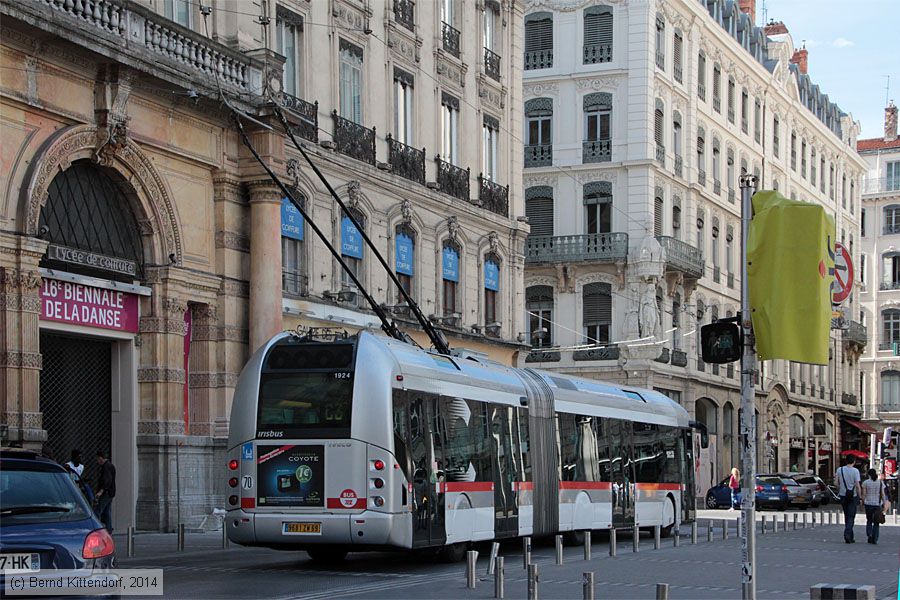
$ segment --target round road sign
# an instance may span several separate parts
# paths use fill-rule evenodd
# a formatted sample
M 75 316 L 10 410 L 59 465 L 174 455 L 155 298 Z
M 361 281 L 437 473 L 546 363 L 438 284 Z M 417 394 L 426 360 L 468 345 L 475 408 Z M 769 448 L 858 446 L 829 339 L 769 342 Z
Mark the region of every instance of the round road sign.
M 853 286 L 854 271 L 849 251 L 842 243 L 835 243 L 835 256 L 834 279 L 832 286 L 832 300 L 835 305 L 839 304 L 849 297 Z

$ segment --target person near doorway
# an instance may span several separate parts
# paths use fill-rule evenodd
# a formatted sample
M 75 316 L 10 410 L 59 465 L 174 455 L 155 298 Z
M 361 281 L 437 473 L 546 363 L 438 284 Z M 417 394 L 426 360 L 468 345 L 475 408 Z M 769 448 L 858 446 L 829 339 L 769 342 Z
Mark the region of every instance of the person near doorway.
M 882 508 L 885 497 L 884 485 L 883 481 L 879 479 L 875 469 L 869 469 L 867 478 L 862 484 L 862 491 L 864 506 L 866 517 L 866 531 L 868 544 L 877 544 L 879 533 L 879 525 L 881 521 L 882 513 Z
M 733 511 L 737 508 L 739 508 L 740 502 L 740 472 L 735 466 L 731 470 L 731 474 L 729 478 L 729 487 L 731 494 L 731 506 L 729 510 Z
M 111 533 L 113 532 L 111 517 L 111 505 L 116 492 L 116 473 L 115 468 L 103 450 L 97 450 L 96 457 L 97 462 L 100 467 L 100 474 L 98 480 L 96 499 L 98 516 L 103 523 L 106 529 Z
M 860 484 L 860 471 L 854 466 L 855 458 L 848 455 L 845 460 L 845 465 L 836 469 L 835 480 L 838 485 L 840 498 L 845 520 L 844 539 L 845 543 L 854 543 L 853 527 L 859 502 L 861 497 Z
M 82 460 L 82 455 L 81 451 L 77 449 L 73 449 L 70 454 L 70 461 L 64 465 L 70 476 L 82 492 L 89 503 L 93 504 L 94 500 L 93 490 L 83 476 L 85 465 Z

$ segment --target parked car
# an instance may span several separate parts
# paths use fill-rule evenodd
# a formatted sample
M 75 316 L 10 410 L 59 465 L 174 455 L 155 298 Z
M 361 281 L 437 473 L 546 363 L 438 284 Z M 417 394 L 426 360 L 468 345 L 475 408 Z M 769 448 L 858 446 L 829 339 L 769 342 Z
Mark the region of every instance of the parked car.
M 756 477 L 756 503 L 759 508 L 770 507 L 780 510 L 786 509 L 790 503 L 787 486 L 779 477 L 768 475 L 761 475 Z M 706 507 L 712 509 L 731 506 L 730 488 L 728 486 L 729 478 L 725 478 L 718 484 L 710 488 L 707 493 L 705 503 Z
M 0 453 L 0 564 L 0 589 L 6 592 L 6 578 L 9 574 L 33 572 L 44 569 L 62 569 L 75 571 L 82 575 L 100 575 L 114 566 L 115 556 L 114 541 L 63 467 L 50 460 L 25 450 L 1 448 Z
M 812 502 L 812 490 L 801 484 L 791 477 L 778 477 L 787 488 L 789 498 L 789 505 L 794 507 L 803 508 L 811 506 Z
M 786 477 L 790 478 L 811 491 L 811 501 L 810 506 L 814 508 L 820 505 L 828 504 L 830 494 L 824 482 L 817 476 L 807 473 L 789 472 L 787 473 L 778 473 L 778 477 Z

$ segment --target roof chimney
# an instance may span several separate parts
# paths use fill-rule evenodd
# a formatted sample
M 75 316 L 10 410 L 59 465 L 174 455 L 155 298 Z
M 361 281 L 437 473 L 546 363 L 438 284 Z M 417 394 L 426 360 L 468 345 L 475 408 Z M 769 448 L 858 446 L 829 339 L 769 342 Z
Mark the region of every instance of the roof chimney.
M 884 141 L 888 142 L 896 140 L 898 136 L 898 109 L 892 99 L 885 109 L 884 137 Z
M 788 30 L 784 23 L 780 21 L 777 22 L 771 19 L 768 24 L 765 24 L 764 31 L 767 36 L 774 35 L 787 34 Z
M 740 11 L 749 15 L 751 21 L 755 26 L 756 20 L 756 0 L 739 0 L 739 5 Z
M 801 74 L 807 74 L 808 70 L 808 52 L 804 44 L 804 47 L 800 49 L 795 51 L 790 61 L 792 63 L 798 65 L 799 70 Z

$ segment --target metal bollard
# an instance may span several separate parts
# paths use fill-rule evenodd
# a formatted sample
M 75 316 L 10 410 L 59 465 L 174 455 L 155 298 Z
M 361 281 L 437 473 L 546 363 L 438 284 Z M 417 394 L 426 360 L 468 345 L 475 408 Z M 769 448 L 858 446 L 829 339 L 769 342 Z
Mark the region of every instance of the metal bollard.
M 583 600 L 594 600 L 595 596 L 594 591 L 594 572 L 583 572 Z
M 633 552 L 635 553 L 639 552 L 640 536 L 639 528 L 635 525 L 633 528 Z
M 680 532 L 676 524 L 673 529 L 673 547 L 677 547 L 676 548 L 680 546 Z
M 801 524 L 801 528 L 805 529 L 807 524 L 807 513 L 803 512 L 802 515 Z
M 537 564 L 528 564 L 528 571 L 527 598 L 529 600 L 538 600 L 538 589 L 539 577 Z
M 723 540 L 727 540 L 729 536 L 728 532 L 729 522 L 728 520 L 723 520 L 722 525 L 722 538 Z
M 179 523 L 177 530 L 177 551 L 183 551 L 185 543 L 185 526 L 183 523 Z
M 488 567 L 487 571 L 487 575 L 493 575 L 495 571 L 496 559 L 497 561 L 500 546 L 499 542 L 492 542 L 491 549 Z
M 666 583 L 656 583 L 656 600 L 668 600 L 669 594 L 669 585 Z
M 126 544 L 127 552 L 127 558 L 134 558 L 134 527 L 130 525 L 127 529 L 127 546 Z
M 786 532 L 788 531 L 788 515 L 784 513 L 783 518 L 783 531 Z
M 764 535 L 766 532 L 766 515 L 761 515 L 761 535 Z
M 811 528 L 815 528 L 816 524 L 816 515 L 813 511 L 811 514 L 810 512 L 811 522 Z
M 737 519 L 735 521 L 735 538 L 739 538 L 741 534 L 741 523 L 742 515 L 738 515 Z
M 592 548 L 591 531 L 589 530 L 584 532 L 585 539 L 584 540 L 584 560 L 588 561 L 591 560 L 592 552 Z
M 227 533 L 227 524 L 225 519 L 223 519 L 222 528 L 222 548 L 226 550 L 229 546 L 229 541 Z
M 498 598 L 500 599 L 504 598 L 505 589 L 504 588 L 504 557 L 498 556 L 496 559 L 494 574 L 494 598 Z
M 476 585 L 476 575 L 475 571 L 478 552 L 473 550 L 468 550 L 466 556 L 467 561 L 466 564 L 466 569 L 467 589 L 475 589 Z
M 691 544 L 697 544 L 698 540 L 698 525 L 696 520 L 694 520 L 691 525 Z
M 893 521 L 894 525 L 897 525 L 898 523 L 898 512 L 897 508 L 894 508 L 893 511 Z
M 661 529 L 659 525 L 655 525 L 653 530 L 654 540 L 654 549 L 656 550 L 660 549 L 661 539 Z
M 713 528 L 713 522 L 712 520 L 708 520 L 707 525 L 707 542 L 712 542 L 714 533 Z
M 609 540 L 610 538 L 609 547 L 609 557 L 617 557 L 617 531 L 614 527 L 609 530 Z
M 556 565 L 563 565 L 563 542 L 562 535 L 556 535 L 555 538 L 555 543 Z
M 792 519 L 792 530 L 797 530 L 797 521 L 798 521 L 796 512 L 795 514 L 794 512 Z
M 526 536 L 523 540 L 523 568 L 526 569 L 528 568 L 529 564 L 531 564 L 531 538 Z

